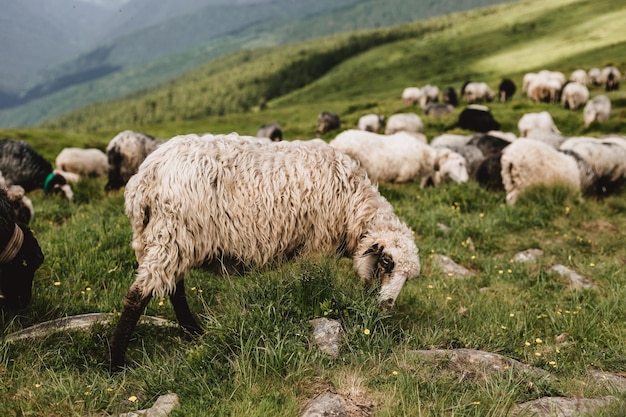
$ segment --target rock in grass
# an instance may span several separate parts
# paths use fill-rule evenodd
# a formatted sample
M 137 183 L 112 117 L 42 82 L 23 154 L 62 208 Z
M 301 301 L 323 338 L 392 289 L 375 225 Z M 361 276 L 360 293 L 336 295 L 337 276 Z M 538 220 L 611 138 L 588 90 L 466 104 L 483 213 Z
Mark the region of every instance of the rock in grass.
M 567 278 L 570 280 L 570 288 L 594 288 L 595 284 L 586 278 L 578 274 L 564 265 L 557 264 L 552 267 L 551 271 L 557 272 L 558 274 Z
M 512 417 L 522 416 L 531 417 L 577 417 L 583 415 L 593 416 L 600 412 L 602 408 L 606 407 L 615 401 L 619 401 L 617 397 L 608 396 L 597 398 L 576 398 L 554 397 L 546 397 L 524 403 L 514 406 L 509 415 Z
M 153 406 L 147 409 L 121 414 L 117 417 L 165 417 L 169 416 L 173 409 L 179 405 L 179 398 L 177 394 L 167 394 L 159 397 L 156 401 Z
M 450 258 L 444 255 L 436 254 L 432 257 L 434 262 L 442 271 L 449 276 L 458 278 L 463 279 L 471 276 L 474 274 L 470 270 L 460 265 L 455 262 Z
M 515 255 L 514 254 L 513 260 L 516 262 L 527 262 L 535 260 L 541 257 L 544 253 L 541 249 L 532 248 L 524 251 L 520 252 Z
M 343 341 L 344 333 L 342 326 L 338 321 L 325 318 L 318 318 L 310 321 L 310 322 L 313 327 L 313 335 L 316 343 L 319 349 L 334 358 L 339 357 L 339 350 L 341 342 Z

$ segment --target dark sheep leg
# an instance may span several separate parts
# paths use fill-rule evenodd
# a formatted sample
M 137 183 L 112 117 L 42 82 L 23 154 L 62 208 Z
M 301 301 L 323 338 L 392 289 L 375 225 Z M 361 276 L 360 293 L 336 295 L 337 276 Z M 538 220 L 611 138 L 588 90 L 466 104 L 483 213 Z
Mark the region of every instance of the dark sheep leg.
M 117 325 L 110 342 L 111 373 L 122 371 L 125 363 L 125 355 L 130 339 L 130 337 L 135 328 L 138 321 L 146 306 L 152 297 L 152 295 L 144 296 L 140 287 L 133 285 L 128 292 L 124 303 L 124 307 Z
M 202 329 L 193 316 L 187 302 L 185 293 L 184 280 L 180 280 L 176 286 L 175 292 L 170 295 L 170 300 L 173 306 L 179 325 L 192 335 L 198 335 L 202 333 Z

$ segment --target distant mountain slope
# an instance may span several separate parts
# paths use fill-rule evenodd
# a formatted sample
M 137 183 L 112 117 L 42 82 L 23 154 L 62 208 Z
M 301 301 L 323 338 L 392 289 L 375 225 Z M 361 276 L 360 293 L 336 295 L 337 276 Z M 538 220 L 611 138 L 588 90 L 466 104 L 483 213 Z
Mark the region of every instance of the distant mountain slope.
M 626 17 L 626 9 L 615 10 L 611 7 L 613 0 L 563 0 L 547 3 L 542 0 L 520 2 L 447 16 L 386 29 L 352 32 L 279 47 L 242 51 L 219 58 L 173 81 L 125 98 L 89 106 L 45 123 L 46 127 L 88 131 L 113 130 L 197 120 L 210 124 L 212 116 L 261 113 L 265 109 L 275 114 L 282 111 L 292 117 L 299 107 L 341 110 L 342 115 L 377 110 L 379 103 L 400 103 L 399 97 L 403 87 L 431 83 L 442 86 L 453 85 L 459 88 L 466 79 L 484 80 L 495 86 L 504 75 L 521 81 L 523 73 L 530 70 L 558 69 L 567 73 L 575 69 L 612 64 L 626 68 L 626 32 L 614 31 Z M 570 24 L 565 26 L 556 16 L 565 10 Z
M 73 57 L 78 50 L 89 45 L 91 38 L 89 33 L 92 28 L 99 25 L 106 19 L 107 13 L 101 8 L 95 5 L 71 0 L 0 0 L 0 54 L 2 61 L 0 68 L 0 91 L 6 94 L 18 94 L 20 89 L 37 71 L 46 66 L 53 66 Z
M 392 0 L 385 2 L 370 0 L 319 0 L 312 2 L 301 0 L 254 0 L 229 2 L 217 0 L 199 9 L 192 9 L 204 0 L 181 0 L 179 10 L 194 10 L 165 20 L 160 20 L 171 9 L 154 7 L 149 16 L 142 18 L 142 23 L 134 23 L 134 17 L 150 6 L 150 0 L 133 0 L 121 7 L 121 11 L 109 18 L 111 33 L 106 36 L 120 35 L 117 39 L 93 49 L 77 58 L 49 70 L 33 85 L 21 94 L 22 105 L 0 111 L 0 126 L 6 127 L 31 125 L 94 102 L 117 98 L 171 79 L 216 57 L 237 49 L 277 45 L 350 30 L 390 26 L 458 10 L 502 2 L 507 0 L 471 0 L 459 5 L 452 1 L 432 2 L 416 2 L 412 0 Z M 145 26 L 150 19 L 158 23 L 151 26 Z M 2 107 L 2 91 L 0 91 L 0 107 Z

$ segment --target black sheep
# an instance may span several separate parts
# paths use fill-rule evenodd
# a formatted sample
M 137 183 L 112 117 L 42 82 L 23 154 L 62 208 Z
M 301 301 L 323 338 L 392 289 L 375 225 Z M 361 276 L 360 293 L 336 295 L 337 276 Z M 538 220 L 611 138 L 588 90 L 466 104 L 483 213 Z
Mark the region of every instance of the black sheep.
M 0 187 L 0 306 L 12 310 L 24 308 L 30 303 L 32 296 L 32 285 L 35 272 L 44 261 L 44 256 L 36 239 L 29 228 L 25 225 L 16 221 L 14 208 L 5 190 Z
M 502 151 L 495 153 L 488 156 L 482 161 L 478 167 L 476 174 L 476 179 L 479 184 L 480 185 L 487 190 L 496 192 L 505 190 L 502 179 L 501 171 L 502 167 L 501 162 Z
M 0 171 L 4 177 L 7 186 L 16 185 L 20 185 L 27 193 L 36 189 L 43 189 L 46 194 L 55 193 L 61 193 L 70 201 L 73 197 L 73 193 L 64 176 L 60 173 L 53 170 L 52 164 L 25 142 L 20 140 L 0 139 Z
M 516 86 L 514 82 L 510 79 L 504 78 L 501 82 L 499 86 L 499 93 L 500 101 L 503 102 L 510 100 L 516 91 Z
M 458 96 L 456 90 L 452 87 L 448 87 L 443 91 L 442 96 L 442 100 L 444 104 L 449 104 L 453 106 L 457 106 L 458 104 Z
M 468 105 L 459 115 L 457 126 L 461 128 L 484 133 L 493 130 L 500 130 L 500 124 L 496 121 L 488 108 L 481 105 Z

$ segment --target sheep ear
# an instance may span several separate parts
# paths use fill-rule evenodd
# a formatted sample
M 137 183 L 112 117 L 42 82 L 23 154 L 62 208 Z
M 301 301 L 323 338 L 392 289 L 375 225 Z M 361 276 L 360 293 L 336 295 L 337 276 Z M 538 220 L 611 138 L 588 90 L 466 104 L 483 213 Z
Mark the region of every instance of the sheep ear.
M 435 171 L 439 171 L 442 164 L 447 160 L 448 156 L 447 152 L 436 156 L 434 163 L 434 169 Z
M 370 247 L 362 253 L 357 261 L 357 271 L 364 281 L 367 286 L 371 285 L 375 277 L 379 260 L 383 252 L 384 247 L 376 243 Z
M 363 257 L 374 254 L 378 256 L 379 256 L 383 253 L 384 247 L 379 245 L 378 243 L 375 243 L 362 254 L 362 258 Z

